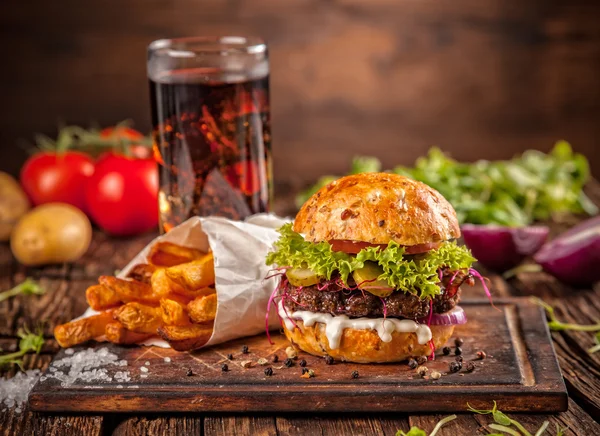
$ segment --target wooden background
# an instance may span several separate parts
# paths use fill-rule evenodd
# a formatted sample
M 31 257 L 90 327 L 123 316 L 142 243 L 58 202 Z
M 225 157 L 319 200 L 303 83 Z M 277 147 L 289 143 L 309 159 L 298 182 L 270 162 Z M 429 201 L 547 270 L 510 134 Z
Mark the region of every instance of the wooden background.
M 526 148 L 549 149 L 556 139 L 565 138 L 590 158 L 596 176 L 600 173 L 600 2 L 592 0 L 250 0 L 62 0 L 58 2 L 4 0 L 0 6 L 0 33 L 2 40 L 2 67 L 0 71 L 0 169 L 16 173 L 25 156 L 16 139 L 30 139 L 33 132 L 53 133 L 58 120 L 86 125 L 93 120 L 103 125 L 131 117 L 139 128 L 150 129 L 148 91 L 145 75 L 145 48 L 150 41 L 163 37 L 223 34 L 259 34 L 268 40 L 271 50 L 275 172 L 277 182 L 298 186 L 326 172 L 344 172 L 352 155 L 361 153 L 377 155 L 389 166 L 399 163 L 410 164 L 432 145 L 439 145 L 461 160 L 507 158 Z

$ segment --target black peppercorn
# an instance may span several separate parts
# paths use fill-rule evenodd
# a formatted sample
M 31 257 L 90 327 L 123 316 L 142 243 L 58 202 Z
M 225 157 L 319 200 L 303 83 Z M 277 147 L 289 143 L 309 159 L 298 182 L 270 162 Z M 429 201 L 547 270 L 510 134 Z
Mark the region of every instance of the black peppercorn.
M 264 369 L 264 374 L 267 376 L 271 376 L 273 375 L 273 371 L 272 367 L 268 367 Z
M 427 361 L 427 357 L 425 356 L 418 356 L 416 360 L 418 364 L 418 365 L 422 365 L 426 363 Z
M 466 367 L 466 371 L 469 372 L 473 372 L 475 369 L 475 364 L 472 362 L 468 362 L 468 363 Z
M 408 364 L 409 368 L 414 369 L 416 369 L 418 366 L 418 364 L 416 360 L 412 358 L 408 360 Z
M 247 345 L 243 345 L 241 349 L 241 352 L 244 354 L 248 354 L 249 350 Z
M 233 360 L 233 356 L 230 352 L 227 356 L 228 361 L 229 360 Z
M 359 376 L 359 374 L 357 370 L 353 370 L 355 371 L 352 371 L 351 376 L 353 379 L 357 379 Z
M 302 375 L 304 375 L 304 374 L 309 372 L 309 369 L 304 367 L 302 369 Z
M 456 346 L 458 347 L 462 346 L 464 342 L 462 338 L 456 338 L 455 341 L 454 340 Z
M 273 363 L 277 363 L 279 360 L 279 359 L 278 355 L 273 355 L 272 360 Z
M 307 364 L 306 360 L 302 359 L 299 363 L 300 367 L 305 367 Z
M 290 367 L 294 364 L 293 363 L 292 359 L 288 358 L 286 358 L 283 362 L 284 365 L 289 368 Z
M 462 350 L 458 345 L 455 349 L 455 355 L 457 355 L 457 356 L 462 354 Z
M 462 355 L 459 355 L 455 357 L 455 361 L 462 363 L 463 361 L 464 360 Z
M 189 376 L 193 376 L 193 372 L 192 369 L 187 369 L 186 375 L 189 377 Z
M 442 348 L 444 349 L 442 350 L 444 355 L 449 355 L 451 351 L 451 348 L 447 346 Z
M 449 371 L 452 373 L 459 372 L 462 366 L 460 362 L 459 362 L 454 361 L 449 364 Z
M 228 370 L 228 365 L 224 363 L 224 364 L 221 365 L 221 369 L 223 372 L 227 372 Z
M 332 357 L 328 355 L 328 356 L 325 357 L 325 362 L 327 365 L 331 365 L 335 362 L 334 361 L 333 357 Z

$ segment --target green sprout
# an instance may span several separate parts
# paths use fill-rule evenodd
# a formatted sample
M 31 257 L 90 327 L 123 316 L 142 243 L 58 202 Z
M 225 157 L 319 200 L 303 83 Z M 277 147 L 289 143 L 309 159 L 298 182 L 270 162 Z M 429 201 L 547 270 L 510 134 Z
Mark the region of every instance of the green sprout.
M 23 282 L 9 290 L 4 291 L 0 293 L 0 302 L 16 296 L 20 294 L 25 295 L 43 295 L 46 291 L 36 281 L 31 278 L 26 278 Z
M 427 433 L 423 430 L 413 425 L 407 433 L 401 430 L 397 430 L 396 436 L 427 436 Z M 444 418 L 439 421 L 436 425 L 433 430 L 428 436 L 435 436 L 440 429 L 446 424 L 451 421 L 457 418 L 457 415 L 451 415 Z
M 0 367 L 5 365 L 16 364 L 22 368 L 22 357 L 29 352 L 34 352 L 39 355 L 44 344 L 44 338 L 40 327 L 35 333 L 30 332 L 27 328 L 19 330 L 17 334 L 20 339 L 19 344 L 19 351 L 0 356 Z

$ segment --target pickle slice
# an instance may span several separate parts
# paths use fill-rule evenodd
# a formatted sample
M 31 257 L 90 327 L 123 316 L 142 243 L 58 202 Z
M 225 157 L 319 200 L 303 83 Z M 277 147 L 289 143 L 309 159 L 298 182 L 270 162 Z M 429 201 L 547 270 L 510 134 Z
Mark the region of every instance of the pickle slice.
M 319 278 L 312 270 L 304 268 L 293 268 L 288 270 L 287 270 L 286 274 L 289 281 L 293 286 L 311 286 L 316 284 L 320 281 Z
M 359 288 L 379 297 L 386 297 L 392 294 L 394 289 L 384 280 L 379 280 L 378 278 L 383 272 L 382 268 L 374 262 L 365 262 L 365 266 L 353 272 L 353 277 Z

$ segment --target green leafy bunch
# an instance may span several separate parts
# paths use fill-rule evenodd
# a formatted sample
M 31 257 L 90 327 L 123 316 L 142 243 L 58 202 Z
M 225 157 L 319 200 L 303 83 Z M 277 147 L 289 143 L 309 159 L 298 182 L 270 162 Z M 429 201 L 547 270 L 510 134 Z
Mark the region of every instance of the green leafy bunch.
M 480 160 L 473 163 L 463 163 L 450 158 L 438 148 L 432 148 L 426 156 L 418 159 L 414 167 L 397 166 L 391 171 L 423 182 L 439 191 L 455 208 L 460 223 L 495 224 L 517 227 L 527 225 L 537 220 L 558 219 L 563 215 L 571 213 L 586 213 L 592 216 L 598 212 L 597 208 L 581 190 L 590 177 L 589 163 L 584 156 L 574 152 L 567 141 L 558 141 L 549 153 L 529 150 L 511 160 L 499 161 Z M 351 173 L 378 171 L 382 168 L 375 158 L 360 157 L 353 162 Z M 337 178 L 332 176 L 325 176 L 313 187 L 300 195 L 296 200 L 301 204 L 321 187 Z
M 21 367 L 23 356 L 29 352 L 34 352 L 39 354 L 44 344 L 44 338 L 41 329 L 38 329 L 34 334 L 27 329 L 23 329 L 18 332 L 18 337 L 20 338 L 19 345 L 19 351 L 0 356 L 0 367 L 7 365 L 16 364 Z
M 275 250 L 267 255 L 266 263 L 270 265 L 287 266 L 295 268 L 308 268 L 318 276 L 329 280 L 334 273 L 338 273 L 345 285 L 351 272 L 364 267 L 366 261 L 376 262 L 384 271 L 378 278 L 386 281 L 392 288 L 417 295 L 424 299 L 434 297 L 440 293 L 438 270 L 445 267 L 455 270 L 468 269 L 475 260 L 468 249 L 453 242 L 446 242 L 437 249 L 422 255 L 412 256 L 405 256 L 403 247 L 392 240 L 384 250 L 378 247 L 367 247 L 354 256 L 341 252 L 334 252 L 328 242 L 313 243 L 305 240 L 300 234 L 293 231 L 292 224 L 286 224 L 279 229 L 280 239 L 274 244 Z

